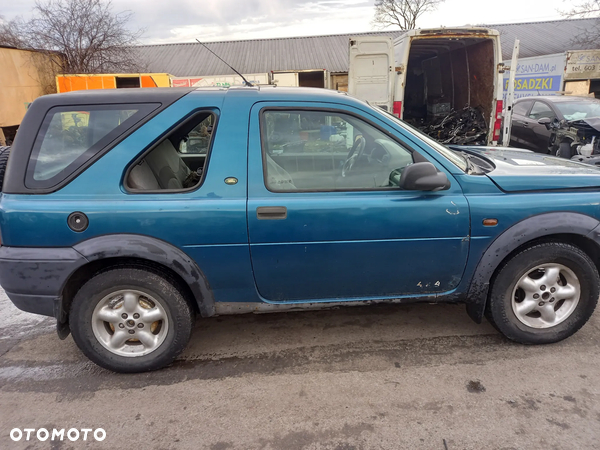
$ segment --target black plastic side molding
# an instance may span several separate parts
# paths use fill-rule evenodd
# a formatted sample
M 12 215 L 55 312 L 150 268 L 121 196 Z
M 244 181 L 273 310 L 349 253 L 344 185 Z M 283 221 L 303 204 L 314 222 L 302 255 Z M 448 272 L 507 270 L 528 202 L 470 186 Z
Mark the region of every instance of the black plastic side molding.
M 553 213 L 546 213 L 530 217 L 515 224 L 497 237 L 490 245 L 481 258 L 471 280 L 467 296 L 467 313 L 477 323 L 481 323 L 483 318 L 489 290 L 491 278 L 499 265 L 506 257 L 516 249 L 526 243 L 536 239 L 558 234 L 568 234 L 586 237 L 600 246 L 600 234 L 593 231 L 600 226 L 600 221 L 592 217 L 582 214 L 570 212 L 555 212 Z
M 73 248 L 90 262 L 102 259 L 124 257 L 138 258 L 163 265 L 169 268 L 179 275 L 190 288 L 199 307 L 200 312 L 203 317 L 209 317 L 215 314 L 214 298 L 207 280 L 202 272 L 191 258 L 181 250 L 169 243 L 153 237 L 130 234 L 111 234 L 90 239 L 77 244 Z

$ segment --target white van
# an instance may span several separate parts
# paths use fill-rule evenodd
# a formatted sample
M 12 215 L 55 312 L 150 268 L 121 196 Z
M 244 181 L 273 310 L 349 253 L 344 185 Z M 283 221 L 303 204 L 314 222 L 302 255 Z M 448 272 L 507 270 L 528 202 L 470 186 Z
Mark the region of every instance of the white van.
M 350 39 L 348 92 L 356 97 L 381 107 L 410 123 L 418 126 L 448 114 L 451 110 L 458 111 L 467 106 L 478 108 L 482 113 L 488 129 L 487 144 L 496 145 L 500 139 L 503 102 L 503 67 L 499 33 L 493 29 L 474 27 L 468 28 L 415 29 L 407 31 L 394 40 L 390 37 L 382 36 L 359 37 Z

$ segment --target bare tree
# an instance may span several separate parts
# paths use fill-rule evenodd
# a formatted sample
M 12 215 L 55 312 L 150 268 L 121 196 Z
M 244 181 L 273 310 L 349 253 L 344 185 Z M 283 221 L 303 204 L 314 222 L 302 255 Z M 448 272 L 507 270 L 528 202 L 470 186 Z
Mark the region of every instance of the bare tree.
M 595 17 L 600 16 L 600 0 L 591 0 L 578 3 L 568 11 L 561 11 L 561 14 L 567 17 L 572 18 L 581 17 L 579 18 L 588 17 Z
M 375 14 L 372 23 L 376 26 L 383 28 L 391 26 L 397 26 L 402 30 L 408 30 L 416 28 L 416 23 L 417 19 L 427 12 L 431 12 L 437 9 L 440 4 L 445 0 L 376 0 L 375 5 Z
M 111 1 L 93 0 L 41 0 L 36 3 L 33 18 L 26 22 L 20 19 L 10 22 L 6 29 L 6 33 L 0 33 L 6 35 L 8 41 L 15 34 L 18 38 L 16 46 L 48 53 L 61 55 L 59 73 L 100 73 L 140 71 L 141 68 L 134 59 L 131 47 L 136 44 L 144 30 L 132 31 L 126 27 L 132 16 L 131 12 L 113 13 Z
M 0 16 L 0 45 L 4 46 L 20 48 L 25 46 L 23 39 L 19 35 L 20 19 L 16 19 L 12 21 L 6 21 L 4 17 Z
M 575 4 L 569 11 L 559 11 L 562 15 L 568 18 L 597 18 L 590 24 L 581 28 L 579 33 L 571 40 L 570 44 L 579 48 L 596 48 L 600 47 L 600 0 L 587 0 Z

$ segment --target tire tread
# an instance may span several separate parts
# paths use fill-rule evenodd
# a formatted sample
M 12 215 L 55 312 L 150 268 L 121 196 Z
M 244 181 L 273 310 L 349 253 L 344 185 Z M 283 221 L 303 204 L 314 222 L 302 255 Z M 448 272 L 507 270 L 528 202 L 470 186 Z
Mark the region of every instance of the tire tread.
M 486 319 L 502 334 L 510 339 L 523 344 L 538 344 L 558 342 L 574 334 L 586 324 L 597 305 L 600 292 L 600 276 L 594 263 L 588 255 L 580 248 L 568 243 L 556 241 L 539 242 L 516 253 L 500 265 L 490 283 L 491 287 L 486 304 L 485 313 Z M 534 331 L 528 335 L 516 331 L 507 326 L 511 321 L 507 314 L 507 310 L 503 309 L 501 315 L 495 310 L 495 297 L 499 291 L 503 291 L 507 287 L 498 285 L 498 280 L 511 270 L 515 262 L 524 259 L 530 259 L 532 254 L 543 251 L 554 252 L 572 253 L 586 262 L 594 278 L 590 287 L 592 291 L 591 298 L 587 299 L 585 308 L 587 312 L 569 329 L 560 333 L 547 333 L 544 337 L 538 336 L 536 339 Z M 550 331 L 553 327 L 545 330 Z
M 76 293 L 70 309 L 69 322 L 73 337 L 80 350 L 91 360 L 100 366 L 113 371 L 123 373 L 135 373 L 160 369 L 171 363 L 185 348 L 190 338 L 194 320 L 194 310 L 176 280 L 161 271 L 142 264 L 127 263 L 111 266 L 100 270 L 91 277 Z M 101 347 L 95 339 L 90 325 L 88 329 L 89 309 L 94 305 L 90 305 L 89 299 L 98 295 L 98 289 L 107 289 L 113 279 L 117 284 L 123 276 L 130 280 L 133 285 L 136 280 L 143 279 L 148 286 L 154 285 L 153 289 L 164 292 L 168 295 L 162 298 L 167 305 L 173 321 L 170 325 L 173 329 L 174 334 L 164 350 L 159 349 L 147 355 L 131 358 L 116 355 Z
M 4 177 L 5 177 L 6 170 L 8 161 L 10 155 L 10 151 L 11 147 L 7 146 L 0 146 L 0 191 L 2 191 Z

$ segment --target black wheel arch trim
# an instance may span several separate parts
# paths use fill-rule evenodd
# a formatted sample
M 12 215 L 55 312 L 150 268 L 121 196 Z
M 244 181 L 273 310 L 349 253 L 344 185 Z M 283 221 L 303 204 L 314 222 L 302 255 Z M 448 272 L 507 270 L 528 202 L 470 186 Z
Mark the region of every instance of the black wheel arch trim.
M 513 225 L 498 236 L 489 246 L 480 259 L 472 277 L 467 295 L 467 313 L 477 324 L 482 322 L 488 296 L 491 279 L 497 268 L 508 255 L 521 246 L 528 242 L 548 236 L 559 234 L 573 234 L 588 238 L 600 245 L 600 221 L 590 216 L 584 214 L 571 212 L 551 212 L 529 217 Z
M 130 234 L 112 234 L 96 237 L 76 244 L 73 248 L 90 262 L 111 258 L 137 258 L 160 264 L 169 268 L 179 275 L 189 287 L 198 305 L 202 317 L 209 317 L 215 315 L 214 297 L 208 281 L 193 259 L 180 249 L 165 241 L 149 236 Z

